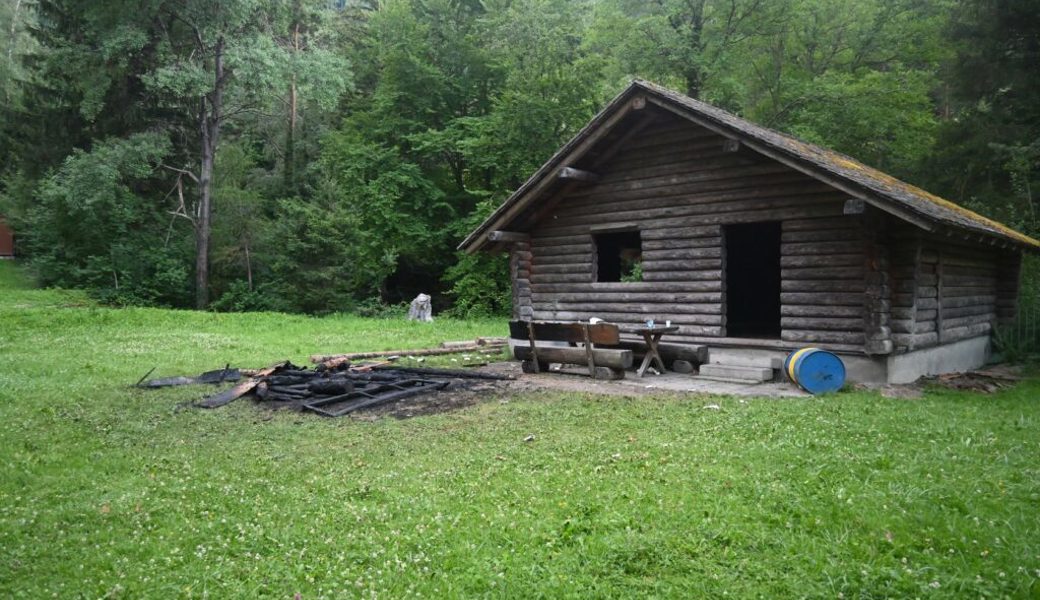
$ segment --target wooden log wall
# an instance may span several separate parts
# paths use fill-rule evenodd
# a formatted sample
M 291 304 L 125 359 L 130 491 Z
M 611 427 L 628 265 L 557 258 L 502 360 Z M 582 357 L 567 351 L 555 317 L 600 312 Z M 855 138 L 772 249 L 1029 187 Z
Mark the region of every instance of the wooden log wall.
M 843 216 L 843 205 L 848 196 L 803 174 L 746 150 L 728 152 L 721 136 L 678 120 L 646 130 L 610 161 L 598 168 L 599 182 L 573 188 L 532 228 L 530 276 L 533 318 L 541 320 L 585 320 L 596 317 L 626 325 L 669 320 L 681 329 L 665 341 L 699 343 L 726 336 L 723 228 L 726 224 L 782 221 L 782 340 L 795 344 L 822 344 L 839 349 L 861 349 L 864 342 L 863 314 L 864 264 L 858 218 Z M 594 229 L 614 225 L 641 231 L 643 278 L 641 282 L 596 282 Z
M 781 268 L 781 340 L 799 345 L 815 344 L 836 349 L 862 349 L 865 342 L 864 312 L 865 268 L 862 218 L 856 216 L 838 216 L 829 218 L 791 219 L 782 221 Z
M 531 262 L 532 256 L 530 243 L 524 242 L 517 242 L 512 244 L 510 251 L 510 267 L 512 287 L 512 311 L 514 320 L 533 320 L 532 294 L 530 282 Z

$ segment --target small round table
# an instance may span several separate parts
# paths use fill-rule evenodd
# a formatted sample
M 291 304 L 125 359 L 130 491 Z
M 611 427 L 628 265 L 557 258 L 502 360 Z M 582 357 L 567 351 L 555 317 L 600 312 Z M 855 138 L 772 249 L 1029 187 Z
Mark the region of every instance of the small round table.
M 647 348 L 646 354 L 641 365 L 637 370 L 637 376 L 642 377 L 649 366 L 654 362 L 662 373 L 666 372 L 665 366 L 659 354 L 658 345 L 661 339 L 664 334 L 673 333 L 679 330 L 679 326 L 666 326 L 664 327 L 656 326 L 654 327 L 642 327 L 630 330 L 630 333 L 635 333 L 640 335 L 644 338 Z

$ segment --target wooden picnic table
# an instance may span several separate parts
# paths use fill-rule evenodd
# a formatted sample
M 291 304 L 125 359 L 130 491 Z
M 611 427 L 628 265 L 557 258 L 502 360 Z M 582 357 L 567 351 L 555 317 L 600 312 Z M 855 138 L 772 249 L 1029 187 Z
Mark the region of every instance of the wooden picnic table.
M 637 370 L 637 375 L 642 378 L 646 370 L 653 361 L 657 365 L 661 373 L 667 372 L 658 350 L 658 345 L 663 335 L 675 332 L 679 330 L 679 326 L 656 326 L 652 327 L 641 327 L 630 330 L 627 332 L 642 335 L 647 347 L 646 354 L 641 365 Z

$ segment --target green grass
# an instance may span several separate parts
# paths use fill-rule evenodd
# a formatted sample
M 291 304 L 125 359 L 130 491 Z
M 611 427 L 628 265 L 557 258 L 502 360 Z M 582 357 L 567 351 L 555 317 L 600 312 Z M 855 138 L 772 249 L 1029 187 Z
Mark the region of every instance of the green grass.
M 320 352 L 391 348 L 504 333 L 504 323 L 439 320 L 431 326 L 344 317 L 320 319 L 270 314 L 226 315 L 143 309 L 113 310 L 92 305 L 77 293 L 26 290 L 9 264 L 0 265 L 0 597 L 303 597 L 703 597 L 772 598 L 1037 597 L 1040 593 L 1040 383 L 1034 380 L 992 397 L 935 390 L 919 400 L 889 400 L 866 392 L 803 400 L 729 399 L 698 396 L 633 398 L 548 394 L 496 399 L 464 411 L 399 421 L 328 420 L 301 414 L 260 412 L 246 400 L 212 412 L 183 407 L 201 391 L 174 389 L 146 393 L 126 387 L 156 364 L 163 374 L 191 373 L 232 363 L 253 366 Z

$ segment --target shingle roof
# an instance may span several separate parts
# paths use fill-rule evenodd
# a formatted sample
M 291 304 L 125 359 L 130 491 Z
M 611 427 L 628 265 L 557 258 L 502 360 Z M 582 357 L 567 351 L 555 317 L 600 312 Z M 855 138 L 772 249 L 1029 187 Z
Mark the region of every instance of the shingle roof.
M 920 225 L 940 225 L 1005 240 L 1032 250 L 1040 250 L 1040 242 L 1011 228 L 893 177 L 847 156 L 803 141 L 745 120 L 718 108 L 649 82 L 636 80 L 544 165 L 479 227 L 466 238 L 459 247 L 471 252 L 481 248 L 487 243 L 486 235 L 490 230 L 507 228 L 508 223 L 500 222 L 516 204 L 538 201 L 528 194 L 540 180 L 554 172 L 577 145 L 600 127 L 610 114 L 620 109 L 628 99 L 642 92 L 652 101 L 673 112 L 746 143 L 752 148 L 851 192 L 874 205 Z

